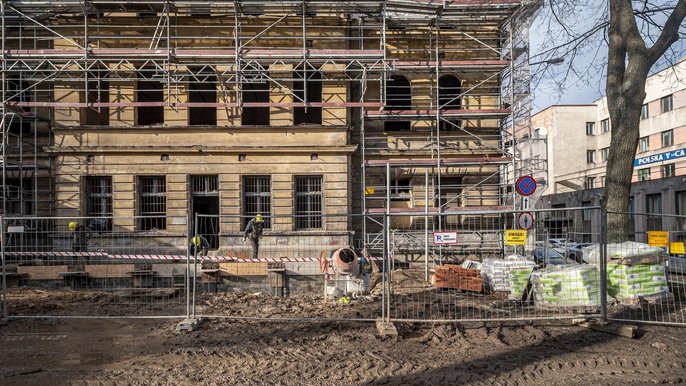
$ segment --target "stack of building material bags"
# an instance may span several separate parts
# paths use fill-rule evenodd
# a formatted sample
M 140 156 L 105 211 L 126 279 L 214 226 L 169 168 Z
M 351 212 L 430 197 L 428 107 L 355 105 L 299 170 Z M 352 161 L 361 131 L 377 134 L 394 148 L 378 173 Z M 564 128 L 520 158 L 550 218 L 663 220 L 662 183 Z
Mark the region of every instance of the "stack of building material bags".
M 642 298 L 646 300 L 656 300 L 670 297 L 670 292 L 666 277 L 664 264 L 658 262 L 651 264 L 647 263 L 630 265 L 612 262 L 608 262 L 608 293 L 621 302 L 626 302 L 631 303 Z
M 535 306 L 547 308 L 568 307 L 596 307 L 600 305 L 600 273 L 596 265 L 581 265 L 577 266 L 561 266 L 549 267 L 532 273 L 531 280 L 534 291 Z
M 607 249 L 608 264 L 607 268 L 608 276 L 608 293 L 618 301 L 630 303 L 642 299 L 650 301 L 671 298 L 665 270 L 666 253 L 663 248 L 649 246 L 648 244 L 628 241 L 620 244 L 608 244 Z M 600 264 L 600 246 L 593 246 L 589 251 L 589 263 Z
M 511 292 L 513 284 L 513 280 L 511 274 L 513 270 L 533 270 L 535 263 L 523 256 L 516 255 L 512 255 L 502 259 L 485 259 L 482 263 L 481 271 L 484 279 L 484 288 L 490 291 L 496 291 Z M 522 273 L 517 273 L 517 275 L 522 275 Z M 526 287 L 526 282 L 523 286 Z
M 477 269 L 470 269 L 464 268 L 458 265 L 453 265 L 447 264 L 442 266 L 436 267 L 434 274 L 431 279 L 431 283 L 436 287 L 443 288 L 448 288 L 459 289 L 472 292 L 482 292 L 483 288 L 483 280 L 481 276 L 481 272 Z
M 507 297 L 511 300 L 520 301 L 518 300 L 523 300 L 524 296 L 529 280 L 534 268 L 532 265 L 531 267 L 517 268 L 511 269 L 508 276 L 510 288 L 510 293 Z

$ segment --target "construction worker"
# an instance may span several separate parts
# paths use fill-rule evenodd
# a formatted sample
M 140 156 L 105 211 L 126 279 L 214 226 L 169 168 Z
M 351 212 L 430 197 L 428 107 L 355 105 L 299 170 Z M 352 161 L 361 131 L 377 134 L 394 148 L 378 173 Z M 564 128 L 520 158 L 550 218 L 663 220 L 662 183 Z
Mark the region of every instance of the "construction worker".
M 73 232 L 72 239 L 72 248 L 73 252 L 87 252 L 88 244 L 92 234 L 92 230 L 87 226 L 81 225 L 74 221 L 69 223 L 69 229 Z
M 189 247 L 189 252 L 190 256 L 196 256 L 207 256 L 208 251 L 210 247 L 209 243 L 206 238 L 201 235 L 195 235 L 191 240 Z
M 257 259 L 258 255 L 259 245 L 259 240 L 262 235 L 264 224 L 263 220 L 262 215 L 258 213 L 255 217 L 249 221 L 245 229 L 244 236 L 244 241 L 249 238 L 252 246 L 253 252 L 253 259 Z

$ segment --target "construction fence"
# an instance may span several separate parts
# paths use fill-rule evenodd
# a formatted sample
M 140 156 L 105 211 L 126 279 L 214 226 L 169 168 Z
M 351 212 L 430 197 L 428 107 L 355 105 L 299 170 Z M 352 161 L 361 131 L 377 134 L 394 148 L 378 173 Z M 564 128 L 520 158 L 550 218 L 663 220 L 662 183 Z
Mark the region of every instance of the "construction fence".
M 250 216 L 218 216 L 166 217 L 153 221 L 161 228 L 139 230 L 150 218 L 57 218 L 15 217 L 2 219 L 2 317 L 7 318 L 45 317 L 64 318 L 220 318 L 270 320 L 336 320 L 418 322 L 505 321 L 589 318 L 681 325 L 686 325 L 686 253 L 684 249 L 686 217 L 635 213 L 607 213 L 596 207 L 521 212 L 491 211 L 357 215 L 327 215 L 314 212 L 300 215 L 267 215 L 258 223 Z M 607 243 L 607 223 L 612 216 L 630 217 L 626 243 Z

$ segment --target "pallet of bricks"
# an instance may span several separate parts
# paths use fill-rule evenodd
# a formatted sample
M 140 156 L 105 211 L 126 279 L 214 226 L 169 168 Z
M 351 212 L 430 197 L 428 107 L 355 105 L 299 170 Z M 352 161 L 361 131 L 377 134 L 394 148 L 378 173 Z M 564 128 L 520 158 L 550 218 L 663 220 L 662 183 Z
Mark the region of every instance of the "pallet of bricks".
M 436 267 L 436 268 L 431 281 L 432 285 L 439 288 L 450 288 L 479 293 L 483 291 L 483 280 L 480 269 L 474 269 L 464 268 L 459 265 L 446 264 L 446 265 Z
M 608 284 L 608 293 L 620 303 L 635 305 L 642 303 L 657 303 L 674 301 L 668 285 L 665 268 L 667 257 L 664 250 L 644 244 L 633 242 L 626 242 L 621 244 L 608 244 L 608 262 L 607 266 Z

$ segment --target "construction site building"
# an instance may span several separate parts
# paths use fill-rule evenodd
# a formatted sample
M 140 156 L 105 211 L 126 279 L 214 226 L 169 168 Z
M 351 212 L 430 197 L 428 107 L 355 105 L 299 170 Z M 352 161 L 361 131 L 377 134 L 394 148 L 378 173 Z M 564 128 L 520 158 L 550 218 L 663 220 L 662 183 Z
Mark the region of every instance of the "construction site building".
M 235 1 L 204 1 L 2 0 L 2 216 L 108 217 L 113 229 L 148 233 L 182 248 L 196 213 L 221 216 L 204 223 L 202 233 L 215 235 L 213 248 L 225 252 L 241 237 L 245 222 L 259 212 L 267 219 L 267 230 L 284 236 L 280 243 L 297 243 L 303 236 L 318 237 L 321 244 L 349 244 L 370 249 L 381 248 L 382 217 L 372 221 L 348 216 L 393 214 L 388 228 L 398 230 L 398 243 L 407 235 L 452 229 L 464 231 L 463 249 L 500 246 L 482 231 L 506 228 L 505 217 L 490 212 L 518 207 L 512 187 L 517 165 L 512 149 L 512 127 L 526 127 L 530 116 L 528 38 L 529 22 L 541 2 L 520 0 Z

